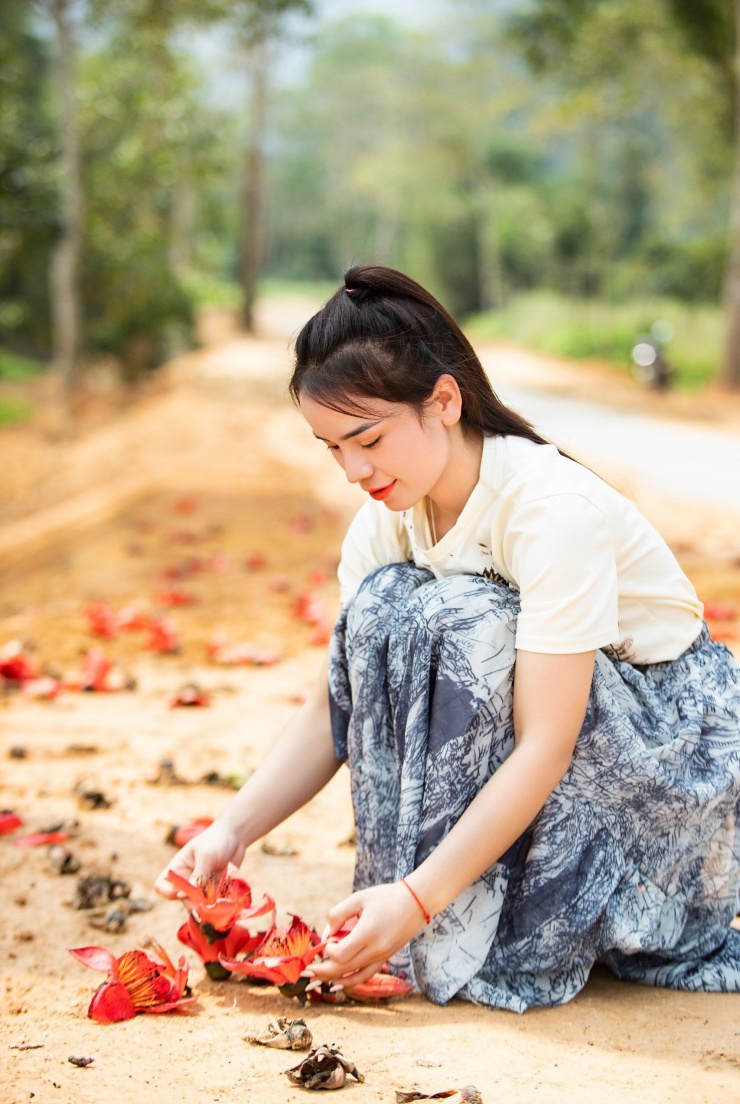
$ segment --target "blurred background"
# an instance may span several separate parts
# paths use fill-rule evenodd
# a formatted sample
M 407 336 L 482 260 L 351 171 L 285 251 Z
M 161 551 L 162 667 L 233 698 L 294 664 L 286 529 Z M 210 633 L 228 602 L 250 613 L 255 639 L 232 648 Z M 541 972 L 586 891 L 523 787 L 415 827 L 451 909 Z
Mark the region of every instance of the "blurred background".
M 678 389 L 697 389 L 716 379 L 740 388 L 740 250 L 733 265 L 733 171 L 736 127 L 735 4 L 726 0 L 346 0 L 4 0 L 0 7 L 0 422 L 20 422 L 32 412 L 23 385 L 53 365 L 69 396 L 100 366 L 125 385 L 147 378 L 165 360 L 196 345 L 204 312 L 221 310 L 250 332 L 259 325 L 259 304 L 300 296 L 319 304 L 351 262 L 372 260 L 401 268 L 434 291 L 477 338 L 503 339 L 570 358 L 597 357 L 630 370 L 633 346 L 660 320 Z

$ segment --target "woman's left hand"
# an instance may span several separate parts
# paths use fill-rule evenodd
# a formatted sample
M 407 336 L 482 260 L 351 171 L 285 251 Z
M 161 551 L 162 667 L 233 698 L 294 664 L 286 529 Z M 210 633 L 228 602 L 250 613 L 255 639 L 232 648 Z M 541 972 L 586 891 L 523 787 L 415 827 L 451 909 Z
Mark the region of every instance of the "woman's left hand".
M 340 982 L 343 987 L 357 985 L 379 971 L 388 958 L 403 947 L 423 929 L 425 922 L 419 906 L 403 883 L 397 882 L 377 886 L 354 893 L 332 909 L 328 915 L 329 936 L 323 960 L 312 963 L 307 973 L 322 981 Z M 338 932 L 347 921 L 357 916 L 357 922 L 348 935 L 340 939 L 332 939 L 331 934 Z

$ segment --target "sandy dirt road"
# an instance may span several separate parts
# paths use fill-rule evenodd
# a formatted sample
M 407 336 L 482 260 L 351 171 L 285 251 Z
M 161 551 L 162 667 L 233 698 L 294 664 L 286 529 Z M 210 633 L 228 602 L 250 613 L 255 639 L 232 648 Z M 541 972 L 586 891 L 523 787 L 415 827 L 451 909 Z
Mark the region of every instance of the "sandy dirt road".
M 309 587 L 331 612 L 337 605 L 332 575 L 344 526 L 360 501 L 285 400 L 286 341 L 269 337 L 260 342 L 229 339 L 172 367 L 168 386 L 117 419 L 67 446 L 17 436 L 14 464 L 0 441 L 7 476 L 2 511 L 6 544 L 0 548 L 0 644 L 14 637 L 34 642 L 38 663 L 70 672 L 96 642 L 137 678 L 136 691 L 64 695 L 45 703 L 6 693 L 0 705 L 3 805 L 23 815 L 29 832 L 70 817 L 79 821 L 69 844 L 87 872 L 113 873 L 153 904 L 151 911 L 133 914 L 119 935 L 94 930 L 86 913 L 70 907 L 77 877 L 53 874 L 45 848 L 24 851 L 0 837 L 0 1102 L 153 1104 L 162 1100 L 262 1103 L 305 1099 L 282 1073 L 298 1056 L 254 1048 L 243 1040 L 276 1015 L 298 1015 L 298 1007 L 273 989 L 209 981 L 192 952 L 187 952 L 198 1010 L 190 1015 L 140 1016 L 126 1023 L 99 1027 L 85 1016 L 98 977 L 68 956 L 66 948 L 100 942 L 118 955 L 153 935 L 174 955 L 183 906 L 154 898 L 151 882 L 174 851 L 163 841 L 169 825 L 219 812 L 229 791 L 201 781 L 209 771 L 225 776 L 254 768 L 321 663 L 322 648 L 310 644 L 311 629 L 293 615 L 297 594 Z M 737 996 L 668 993 L 626 985 L 599 969 L 569 1006 L 517 1016 L 453 1002 L 443 1010 L 418 997 L 384 1007 L 310 1008 L 306 1014 L 317 1042 L 337 1042 L 356 1062 L 366 1080 L 343 1091 L 356 1101 L 395 1101 L 395 1088 L 435 1092 L 474 1083 L 486 1102 L 708 1104 L 740 1098 L 740 1025 Z M 250 848 L 243 868 L 256 893 L 271 892 L 283 918 L 294 911 L 321 928 L 327 908 L 350 889 L 353 859 L 348 778 L 343 770 L 319 797 L 272 835 L 269 849 Z M 706 599 L 738 601 L 740 549 L 736 520 L 729 511 L 647 495 L 643 504 L 668 536 Z M 182 649 L 169 657 L 146 651 L 141 632 L 95 642 L 87 629 L 84 606 L 96 600 L 157 610 L 157 595 L 176 586 L 194 597 L 194 604 L 164 611 L 177 625 Z M 281 652 L 281 662 L 270 667 L 228 668 L 209 664 L 205 645 L 216 631 Z M 213 695 L 208 709 L 170 709 L 171 694 L 193 680 Z M 73 787 L 86 777 L 106 794 L 110 808 L 80 808 Z M 171 759 L 181 784 L 155 783 L 163 759 Z M 69 1065 L 68 1056 L 95 1057 L 86 1070 Z M 563 393 L 566 374 L 549 377 Z

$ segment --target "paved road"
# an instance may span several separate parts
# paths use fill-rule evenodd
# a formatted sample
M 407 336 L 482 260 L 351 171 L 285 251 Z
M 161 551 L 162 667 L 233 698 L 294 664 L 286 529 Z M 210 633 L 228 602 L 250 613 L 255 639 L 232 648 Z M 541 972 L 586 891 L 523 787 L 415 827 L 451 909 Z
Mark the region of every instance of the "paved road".
M 520 388 L 507 384 L 499 388 L 500 397 L 530 419 L 542 434 L 565 447 L 623 469 L 636 489 L 682 501 L 701 503 L 740 512 L 740 436 L 686 421 L 680 422 L 617 410 L 587 401 Z

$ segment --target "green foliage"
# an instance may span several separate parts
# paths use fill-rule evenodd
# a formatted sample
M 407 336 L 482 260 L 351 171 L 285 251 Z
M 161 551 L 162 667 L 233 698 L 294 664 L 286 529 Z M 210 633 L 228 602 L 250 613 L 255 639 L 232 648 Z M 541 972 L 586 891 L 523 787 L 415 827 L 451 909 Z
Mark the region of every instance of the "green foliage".
M 44 369 L 44 363 L 20 355 L 0 347 L 0 380 L 19 382 L 30 380 L 39 375 Z
M 474 339 L 510 340 L 550 355 L 579 359 L 600 359 L 631 371 L 631 350 L 641 336 L 648 333 L 656 320 L 666 320 L 674 327 L 675 335 L 666 348 L 666 357 L 675 370 L 675 385 L 681 389 L 694 391 L 715 377 L 720 359 L 723 329 L 721 311 L 716 306 L 693 307 L 677 299 L 642 299 L 613 304 L 584 299 L 573 299 L 550 293 L 535 292 L 518 296 L 502 311 L 483 314 L 467 319 L 465 330 Z
M 29 404 L 21 400 L 5 397 L 0 394 L 0 427 L 4 427 L 20 423 L 27 420 L 30 417 L 32 410 Z
M 47 290 L 47 266 L 49 253 L 56 236 L 55 191 L 55 142 L 46 86 L 49 63 L 47 43 L 35 31 L 30 22 L 28 6 L 21 0 L 6 0 L 0 7 L 0 341 L 35 355 L 47 356 L 49 343 L 49 312 Z

